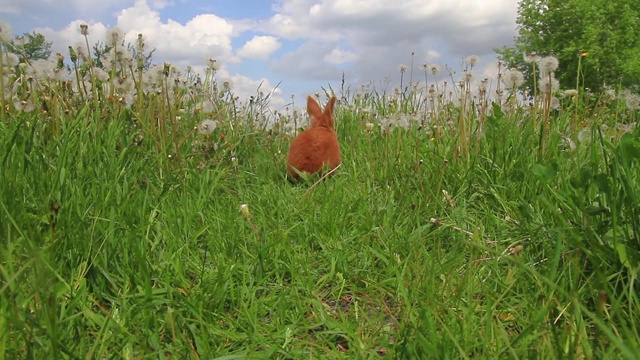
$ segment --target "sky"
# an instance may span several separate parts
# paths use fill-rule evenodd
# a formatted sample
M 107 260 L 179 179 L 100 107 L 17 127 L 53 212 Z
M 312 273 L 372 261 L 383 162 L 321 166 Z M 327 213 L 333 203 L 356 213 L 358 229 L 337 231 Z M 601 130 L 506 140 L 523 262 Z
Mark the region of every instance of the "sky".
M 200 0 L 0 0 L 0 19 L 12 25 L 14 35 L 37 31 L 53 42 L 52 51 L 68 55 L 68 47 L 84 40 L 79 31 L 80 23 L 89 25 L 89 40 L 91 44 L 104 40 L 107 29 L 117 27 L 124 31 L 126 41 L 134 43 L 139 33 L 144 35 L 150 48 L 155 48 L 154 62 L 170 62 L 180 67 L 204 68 L 208 58 L 214 58 L 222 65 L 218 77 L 231 80 L 234 93 L 242 97 L 250 96 L 260 89 L 265 93 L 273 91 L 272 106 L 285 107 L 293 98 L 297 101 L 331 86 L 338 93 L 344 76 L 345 87 L 355 90 L 365 83 L 379 91 L 389 90 L 400 83 L 400 65 L 410 67 L 405 74 L 405 85 L 413 62 L 414 82 L 424 78 L 422 64 L 438 64 L 443 69 L 462 70 L 462 60 L 474 54 L 480 59 L 474 70 L 477 78 L 493 78 L 497 72 L 497 56 L 493 49 L 512 44 L 516 31 L 517 0 Z M 447 77 L 446 70 L 438 76 Z

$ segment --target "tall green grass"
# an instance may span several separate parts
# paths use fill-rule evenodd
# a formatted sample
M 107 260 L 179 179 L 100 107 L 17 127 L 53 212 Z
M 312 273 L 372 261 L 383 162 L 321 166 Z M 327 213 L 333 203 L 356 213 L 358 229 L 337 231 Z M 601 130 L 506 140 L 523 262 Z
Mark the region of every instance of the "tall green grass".
M 141 74 L 135 88 L 136 101 L 128 105 L 111 89 L 114 79 L 100 83 L 78 64 L 78 76 L 95 81 L 93 90 L 70 89 L 63 80 L 42 80 L 25 101 L 34 101 L 36 110 L 27 113 L 9 102 L 0 129 L 2 171 L 0 175 L 0 358 L 380 358 L 635 358 L 640 351 L 638 282 L 639 242 L 640 141 L 637 127 L 620 128 L 622 123 L 634 124 L 636 113 L 618 106 L 618 99 L 599 104 L 581 93 L 580 102 L 542 111 L 519 102 L 498 102 L 485 108 L 464 91 L 430 102 L 427 88 L 407 88 L 392 96 L 372 89 L 363 93 L 343 89 L 336 122 L 344 160 L 335 176 L 318 184 L 289 184 L 285 179 L 285 154 L 293 135 L 291 116 L 264 119 L 268 98 L 259 94 L 245 105 L 218 88 L 212 72 L 201 89 L 173 86 L 169 64 L 163 66 L 160 87 L 147 91 Z M 206 117 L 217 121 L 217 129 L 205 135 L 193 129 Z M 17 66 L 11 82 L 28 86 L 25 73 Z M 19 99 L 25 95 L 20 88 L 5 90 Z M 131 74 L 151 70 L 130 68 Z M 94 101 L 77 101 L 79 94 Z M 201 106 L 211 100 L 212 110 Z

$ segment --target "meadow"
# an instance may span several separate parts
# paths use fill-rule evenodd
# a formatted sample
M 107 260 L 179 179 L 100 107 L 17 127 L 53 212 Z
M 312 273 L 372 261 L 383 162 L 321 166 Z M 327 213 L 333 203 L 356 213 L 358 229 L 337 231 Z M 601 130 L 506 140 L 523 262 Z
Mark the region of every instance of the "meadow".
M 530 93 L 525 93 L 521 72 L 501 69 L 501 82 L 474 81 L 474 58 L 464 61 L 459 72 L 427 65 L 410 73 L 403 67 L 398 73 L 404 83 L 396 90 L 374 83 L 357 88 L 318 88 L 321 104 L 331 94 L 338 96 L 336 125 L 344 163 L 331 178 L 292 184 L 285 179 L 285 158 L 290 140 L 308 123 L 298 101 L 277 113 L 270 110 L 270 94 L 260 91 L 246 101 L 233 96 L 233 85 L 216 76 L 217 63 L 211 59 L 203 76 L 167 63 L 145 67 L 141 37 L 137 52 L 119 46 L 117 39 L 98 67 L 87 42 L 58 59 L 18 63 L 16 56 L 1 52 L 0 117 L 0 359 L 84 358 L 88 359 L 393 358 L 520 358 L 635 359 L 640 352 L 640 300 L 637 293 L 640 252 L 640 137 L 637 98 L 620 88 L 595 94 L 583 89 L 558 89 L 551 58 L 536 59 L 530 65 L 542 76 Z

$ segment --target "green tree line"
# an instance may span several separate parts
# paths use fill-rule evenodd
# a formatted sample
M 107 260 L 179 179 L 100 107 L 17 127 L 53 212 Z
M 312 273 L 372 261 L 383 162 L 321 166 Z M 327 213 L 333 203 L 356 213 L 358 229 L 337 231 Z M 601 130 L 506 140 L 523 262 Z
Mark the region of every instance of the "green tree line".
M 595 91 L 600 90 L 605 86 L 629 88 L 638 90 L 640 86 L 640 2 L 625 0 L 520 0 L 517 17 L 518 34 L 515 39 L 514 46 L 496 50 L 508 67 L 516 67 L 526 71 L 531 85 L 532 77 L 531 66 L 525 63 L 525 58 L 533 54 L 556 56 L 560 62 L 557 76 L 563 88 L 585 87 Z

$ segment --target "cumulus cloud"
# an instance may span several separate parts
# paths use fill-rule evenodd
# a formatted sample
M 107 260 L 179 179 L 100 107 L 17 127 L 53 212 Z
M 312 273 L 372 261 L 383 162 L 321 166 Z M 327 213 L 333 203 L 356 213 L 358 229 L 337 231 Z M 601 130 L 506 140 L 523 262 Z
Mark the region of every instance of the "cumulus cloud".
M 0 3 L 0 13 L 9 14 L 20 14 L 21 12 L 20 8 L 12 2 L 16 0 L 1 0 Z
M 214 57 L 224 62 L 233 62 L 237 61 L 232 52 L 232 43 L 233 25 L 228 21 L 213 14 L 200 14 L 183 24 L 172 19 L 162 22 L 158 11 L 153 11 L 144 0 L 138 0 L 133 7 L 122 10 L 117 16 L 117 24 L 127 35 L 127 40 L 133 42 L 139 33 L 143 34 L 151 47 L 156 49 L 154 56 L 170 61 L 181 63 L 198 58 Z
M 272 53 L 278 50 L 281 46 L 280 42 L 276 37 L 270 36 L 254 36 L 251 40 L 247 41 L 238 51 L 238 56 L 245 58 L 257 60 L 266 60 L 270 57 Z
M 316 86 L 308 92 L 317 91 L 317 84 L 340 80 L 344 71 L 347 81 L 360 82 L 399 80 L 399 65 L 414 63 L 417 71 L 423 63 L 446 65 L 459 70 L 462 59 L 470 55 L 478 55 L 481 63 L 474 69 L 478 76 L 495 73 L 494 48 L 511 44 L 516 31 L 517 2 L 513 0 L 467 0 L 445 1 L 407 0 L 400 1 L 378 0 L 273 0 L 272 12 L 260 18 L 226 19 L 213 13 L 205 13 L 189 18 L 180 17 L 177 6 L 185 6 L 184 0 L 114 0 L 97 2 L 71 0 L 61 24 L 56 23 L 60 9 L 55 0 L 0 0 L 0 11 L 29 14 L 29 19 L 41 18 L 50 28 L 35 29 L 54 42 L 54 51 L 66 52 L 66 47 L 83 40 L 77 30 L 80 23 L 90 24 L 90 44 L 103 39 L 107 27 L 118 25 L 126 34 L 126 41 L 134 43 L 138 33 L 145 34 L 149 50 L 155 48 L 154 59 L 198 66 L 211 56 L 226 66 L 242 72 L 243 59 L 265 62 L 264 67 L 272 71 L 264 75 L 274 83 L 282 79 L 285 92 L 291 87 L 300 93 L 300 84 Z M 244 82 L 249 89 L 264 79 L 251 79 L 229 73 L 239 90 Z M 250 39 L 238 44 L 240 37 Z
M 285 76 L 307 80 L 316 80 L 323 81 L 340 79 L 342 70 L 335 65 L 324 60 L 325 56 L 330 53 L 333 47 L 323 44 L 315 42 L 306 42 L 294 51 L 287 53 L 279 59 L 272 61 L 271 69 L 277 73 Z
M 53 52 L 58 52 L 64 54 L 68 54 L 67 47 L 70 46 L 75 46 L 80 43 L 85 44 L 84 39 L 80 32 L 80 24 L 88 24 L 88 33 L 89 43 L 91 46 L 98 41 L 104 41 L 107 28 L 103 23 L 91 23 L 81 20 L 74 20 L 61 30 L 55 30 L 51 28 L 37 28 L 33 30 L 44 35 L 47 40 L 52 42 L 52 48 Z
M 358 54 L 354 53 L 356 52 L 342 50 L 340 47 L 336 47 L 329 53 L 324 57 L 324 61 L 334 64 L 340 64 L 345 63 L 352 62 L 358 59 Z
M 166 0 L 136 0 L 133 5 L 114 12 L 115 23 L 125 34 L 125 42 L 135 44 L 138 34 L 142 34 L 145 39 L 146 48 L 150 51 L 156 49 L 152 57 L 157 61 L 169 61 L 181 68 L 191 64 L 194 69 L 202 70 L 207 58 L 215 58 L 223 65 L 218 73 L 220 77 L 232 79 L 234 95 L 242 96 L 255 95 L 258 88 L 265 93 L 273 92 L 274 86 L 267 78 L 256 79 L 229 72 L 229 65 L 241 61 L 240 57 L 236 56 L 232 45 L 233 38 L 250 28 L 252 22 L 243 20 L 237 21 L 228 20 L 213 14 L 200 14 L 182 22 L 171 19 L 162 20 L 159 10 L 171 4 Z M 90 46 L 99 41 L 104 42 L 108 27 L 104 22 L 79 19 L 70 22 L 60 30 L 44 27 L 34 29 L 53 42 L 52 51 L 66 54 L 68 45 L 75 46 L 85 40 L 79 32 L 80 24 L 87 24 L 89 28 L 88 38 Z M 280 47 L 278 39 L 272 36 L 256 36 L 237 52 L 243 57 L 255 59 L 265 59 Z M 275 90 L 272 97 L 272 104 L 283 103 L 280 89 Z
M 283 0 L 270 18 L 264 20 L 257 25 L 261 31 L 290 40 L 304 40 L 307 45 L 287 54 L 273 63 L 273 69 L 280 73 L 307 79 L 329 80 L 344 71 L 347 77 L 356 81 L 377 81 L 390 78 L 399 78 L 399 64 L 409 64 L 413 59 L 417 66 L 429 62 L 459 68 L 463 58 L 469 55 L 477 55 L 481 58 L 480 66 L 495 66 L 495 48 L 512 43 L 516 27 L 517 2 L 510 0 L 489 0 L 481 2 L 474 0 L 444 1 L 404 0 L 395 2 L 384 0 Z M 336 64 L 352 64 L 347 67 L 334 68 Z M 492 72 L 485 69 L 477 69 L 482 72 Z
M 274 108 L 278 108 L 283 106 L 285 102 L 282 96 L 282 90 L 273 85 L 269 80 L 265 78 L 256 79 L 237 74 L 229 77 L 233 83 L 233 93 L 245 99 L 252 95 L 257 96 L 261 92 L 265 95 L 271 94 L 270 97 L 270 105 Z
M 149 50 L 155 49 L 154 58 L 172 62 L 182 65 L 192 64 L 196 59 L 196 63 L 204 63 L 206 58 L 213 57 L 224 63 L 237 62 L 232 50 L 232 41 L 233 25 L 224 19 L 212 14 L 204 14 L 198 15 L 183 24 L 170 19 L 165 22 L 161 20 L 159 12 L 153 9 L 143 0 L 138 0 L 133 6 L 119 11 L 116 16 L 116 25 L 126 33 L 125 42 L 135 44 L 138 34 L 142 34 L 145 38 L 146 45 Z M 101 22 L 94 22 L 82 20 L 74 20 L 61 30 L 55 30 L 51 28 L 36 28 L 35 31 L 42 33 L 48 39 L 54 43 L 53 50 L 59 52 L 66 53 L 66 47 L 84 40 L 79 32 L 79 24 L 88 24 L 90 46 L 99 41 L 104 42 L 107 26 Z
M 426 53 L 426 59 L 424 60 L 433 61 L 434 61 L 440 58 L 441 57 L 441 53 L 439 51 L 435 50 L 428 50 Z

